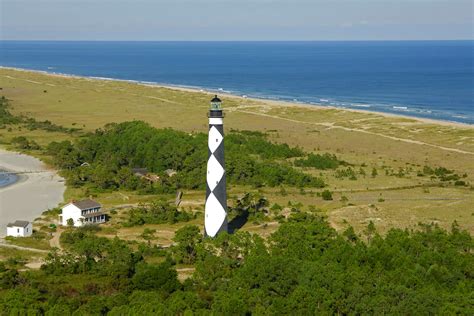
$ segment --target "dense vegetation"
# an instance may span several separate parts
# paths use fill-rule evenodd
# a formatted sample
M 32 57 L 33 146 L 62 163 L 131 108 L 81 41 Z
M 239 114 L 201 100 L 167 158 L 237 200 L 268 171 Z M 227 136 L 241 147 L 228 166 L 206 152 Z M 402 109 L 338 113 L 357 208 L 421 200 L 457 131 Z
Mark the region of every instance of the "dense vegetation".
M 10 113 L 9 108 L 10 106 L 8 100 L 3 95 L 0 99 L 0 126 L 4 126 L 8 124 L 17 124 L 21 122 L 20 118 L 15 116 Z
M 121 188 L 131 190 L 141 190 L 149 192 L 173 192 L 176 188 L 205 189 L 205 173 L 207 157 L 207 135 L 201 133 L 191 134 L 169 129 L 156 129 L 141 121 L 135 121 L 118 124 L 110 124 L 92 134 L 73 143 L 66 141 L 60 143 L 52 142 L 48 147 L 47 152 L 53 156 L 55 165 L 63 170 L 69 184 L 75 186 L 86 185 L 97 190 L 104 190 Z M 321 180 L 296 170 L 285 159 L 302 156 L 303 152 L 297 148 L 291 148 L 285 144 L 276 144 L 267 140 L 264 134 L 256 132 L 241 132 L 233 131 L 225 138 L 227 179 L 232 184 L 241 184 L 257 186 L 276 186 L 281 185 L 323 187 L 325 183 Z M 132 169 L 137 167 L 146 168 L 150 172 L 159 176 L 160 181 L 156 183 L 135 176 Z M 178 173 L 174 176 L 170 176 L 165 172 L 171 169 Z
M 39 129 L 44 130 L 50 132 L 54 132 L 73 133 L 80 130 L 79 128 L 68 128 L 54 124 L 48 120 L 42 121 L 38 121 L 33 118 L 29 118 L 22 116 L 15 116 L 9 111 L 10 105 L 8 100 L 3 95 L 0 99 L 0 127 L 4 128 L 8 125 L 14 125 L 21 124 L 29 130 L 34 130 Z
M 154 251 L 158 259 L 149 260 L 154 247 L 143 244 L 133 250 L 125 241 L 95 236 L 94 228 L 88 227 L 63 233 L 62 243 L 65 248 L 64 253 L 52 252 L 40 271 L 19 272 L 7 264 L 0 264 L 0 314 L 24 315 L 28 314 L 65 315 L 108 315 L 205 314 L 223 315 L 276 314 L 311 315 L 316 314 L 396 314 L 401 315 L 452 314 L 473 315 L 474 274 L 471 236 L 454 224 L 450 233 L 435 226 L 422 226 L 419 231 L 391 229 L 384 238 L 376 234 L 373 223 L 365 231 L 364 242 L 350 227 L 342 234 L 336 233 L 324 219 L 297 211 L 266 242 L 258 236 L 240 232 L 232 235 L 223 234 L 215 239 L 204 239 L 196 226 L 186 226 L 177 231 L 175 238 L 176 245 L 166 251 Z M 194 264 L 195 271 L 192 277 L 183 283 L 178 281 L 174 263 Z
M 422 175 L 427 175 L 432 177 L 433 178 L 438 178 L 439 180 L 444 182 L 449 181 L 456 181 L 460 180 L 461 177 L 452 170 L 442 167 L 432 168 L 428 166 L 424 166 Z M 463 177 L 467 177 L 466 173 Z
M 245 193 L 244 195 L 238 198 L 232 203 L 233 205 L 232 207 L 228 206 L 228 211 L 229 219 L 241 220 L 244 219 L 251 222 L 257 222 L 263 220 L 268 220 L 269 208 L 268 210 L 269 202 L 264 196 L 256 193 Z
M 17 137 L 13 137 L 11 140 L 11 144 L 17 148 L 19 149 L 28 150 L 36 150 L 40 149 L 40 147 L 35 141 L 29 140 L 25 137 L 23 136 L 19 136 Z
M 299 159 L 295 161 L 295 165 L 301 167 L 311 167 L 324 170 L 327 169 L 337 169 L 341 165 L 347 164 L 337 159 L 336 155 L 331 155 L 327 153 L 322 155 L 318 154 L 314 154 L 310 153 L 306 159 Z
M 252 154 L 269 159 L 283 159 L 295 157 L 300 157 L 304 155 L 304 152 L 298 148 L 292 148 L 285 144 L 275 144 L 270 142 L 265 139 L 265 134 L 257 131 L 245 131 L 231 130 L 230 134 L 226 136 L 227 143 L 226 144 L 226 151 L 238 153 L 244 153 L 251 156 Z
M 193 215 L 189 213 L 182 210 L 180 211 L 173 205 L 163 200 L 157 200 L 150 203 L 142 204 L 129 210 L 127 213 L 128 219 L 124 226 L 131 226 L 149 224 L 161 224 L 166 223 L 173 224 L 179 222 L 184 222 L 188 221 L 193 218 Z
M 335 175 L 335 177 L 339 179 L 348 178 L 351 180 L 357 180 L 356 174 L 355 170 L 350 167 L 348 167 L 348 168 L 336 170 Z

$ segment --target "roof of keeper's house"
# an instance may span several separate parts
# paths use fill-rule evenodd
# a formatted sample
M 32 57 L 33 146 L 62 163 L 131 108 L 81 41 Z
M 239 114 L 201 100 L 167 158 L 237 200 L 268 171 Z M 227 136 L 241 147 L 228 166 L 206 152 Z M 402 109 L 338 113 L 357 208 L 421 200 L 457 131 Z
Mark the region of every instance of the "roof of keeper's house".
M 87 200 L 75 201 L 71 203 L 80 209 L 83 210 L 85 210 L 95 208 L 99 208 L 102 206 L 99 203 L 90 199 L 85 199 Z
M 17 220 L 13 223 L 10 223 L 6 226 L 9 227 L 23 227 L 23 228 L 29 225 L 30 223 L 29 221 Z

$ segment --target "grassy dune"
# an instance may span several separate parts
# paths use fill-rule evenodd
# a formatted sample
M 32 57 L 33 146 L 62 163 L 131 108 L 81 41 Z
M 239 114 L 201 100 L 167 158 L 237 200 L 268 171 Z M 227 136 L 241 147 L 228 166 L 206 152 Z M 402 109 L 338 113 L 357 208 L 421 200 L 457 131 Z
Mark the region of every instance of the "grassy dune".
M 470 126 L 371 113 L 241 98 L 233 96 L 223 96 L 226 115 L 225 130 L 237 129 L 266 131 L 274 141 L 302 147 L 307 151 L 329 152 L 354 165 L 355 170 L 364 169 L 366 176 L 358 175 L 356 180 L 340 179 L 335 177 L 334 171 L 304 170 L 323 176 L 333 193 L 333 201 L 324 201 L 316 194 L 322 190 L 304 191 L 287 187 L 287 195 L 281 195 L 278 189 L 265 188 L 261 190 L 271 201 L 286 206 L 288 201 L 301 202 L 304 208 L 314 205 L 319 211 L 327 214 L 332 224 L 340 230 L 350 224 L 361 231 L 371 219 L 381 231 L 394 227 L 413 227 L 419 222 L 434 222 L 448 228 L 455 219 L 461 226 L 474 233 L 474 191 L 471 186 L 446 185 L 442 187 L 430 177 L 417 177 L 417 172 L 425 166 L 449 168 L 461 175 L 467 174 L 466 181 L 474 185 L 474 128 Z M 49 121 L 65 127 L 82 128 L 84 132 L 92 131 L 108 123 L 142 119 L 158 128 L 169 127 L 186 131 L 207 131 L 207 115 L 210 93 L 121 82 L 57 76 L 0 68 L 0 93 L 12 101 L 12 113 Z M 44 145 L 52 141 L 77 137 L 66 134 L 23 130 L 13 127 L 11 131 L 0 129 L 0 140 L 7 142 L 14 136 L 23 135 Z M 126 192 L 98 196 L 107 208 L 136 203 L 148 198 Z M 204 192 L 185 192 L 184 202 L 198 209 L 202 208 Z M 244 229 L 265 233 L 275 228 L 272 222 L 264 228 L 248 222 Z M 402 177 L 385 174 L 386 170 L 397 172 L 401 167 L 406 171 Z M 229 195 L 237 195 L 248 188 L 232 188 Z M 65 199 L 82 194 L 76 190 L 69 190 Z M 139 232 L 127 231 L 118 234 L 134 235 Z M 374 179 L 370 171 L 377 168 L 378 174 Z M 163 243 L 170 238 L 164 232 Z M 348 201 L 340 201 L 343 195 Z

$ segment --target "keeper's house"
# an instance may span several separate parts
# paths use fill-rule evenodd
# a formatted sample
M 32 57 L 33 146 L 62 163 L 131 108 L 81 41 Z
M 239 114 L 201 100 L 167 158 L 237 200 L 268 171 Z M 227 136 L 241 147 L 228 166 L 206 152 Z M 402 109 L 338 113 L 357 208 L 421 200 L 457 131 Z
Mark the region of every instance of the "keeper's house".
M 33 223 L 26 221 L 18 220 L 13 223 L 9 223 L 7 226 L 7 236 L 18 237 L 27 237 L 31 236 L 33 231 L 32 224 Z
M 63 226 L 67 226 L 72 225 L 76 227 L 80 227 L 87 224 L 104 223 L 106 220 L 106 214 L 101 211 L 101 204 L 97 203 L 97 202 L 90 199 L 78 201 L 73 201 L 66 205 L 62 209 L 62 213 L 60 216 L 60 221 Z

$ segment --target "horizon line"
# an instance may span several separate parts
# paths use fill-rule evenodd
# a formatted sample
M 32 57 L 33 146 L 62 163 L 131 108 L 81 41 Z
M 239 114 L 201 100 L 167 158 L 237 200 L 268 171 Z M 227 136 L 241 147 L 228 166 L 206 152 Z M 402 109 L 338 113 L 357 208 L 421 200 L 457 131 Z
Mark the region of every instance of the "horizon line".
M 447 42 L 462 41 L 474 41 L 474 38 L 466 39 L 461 38 L 459 39 L 346 39 L 348 40 L 340 39 L 332 39 L 320 40 L 316 39 L 312 40 L 291 40 L 286 39 L 276 40 L 264 40 L 266 39 L 258 40 L 150 40 L 142 39 L 144 40 L 125 39 L 121 40 L 103 39 L 0 39 L 0 42 L 430 42 L 443 41 Z

